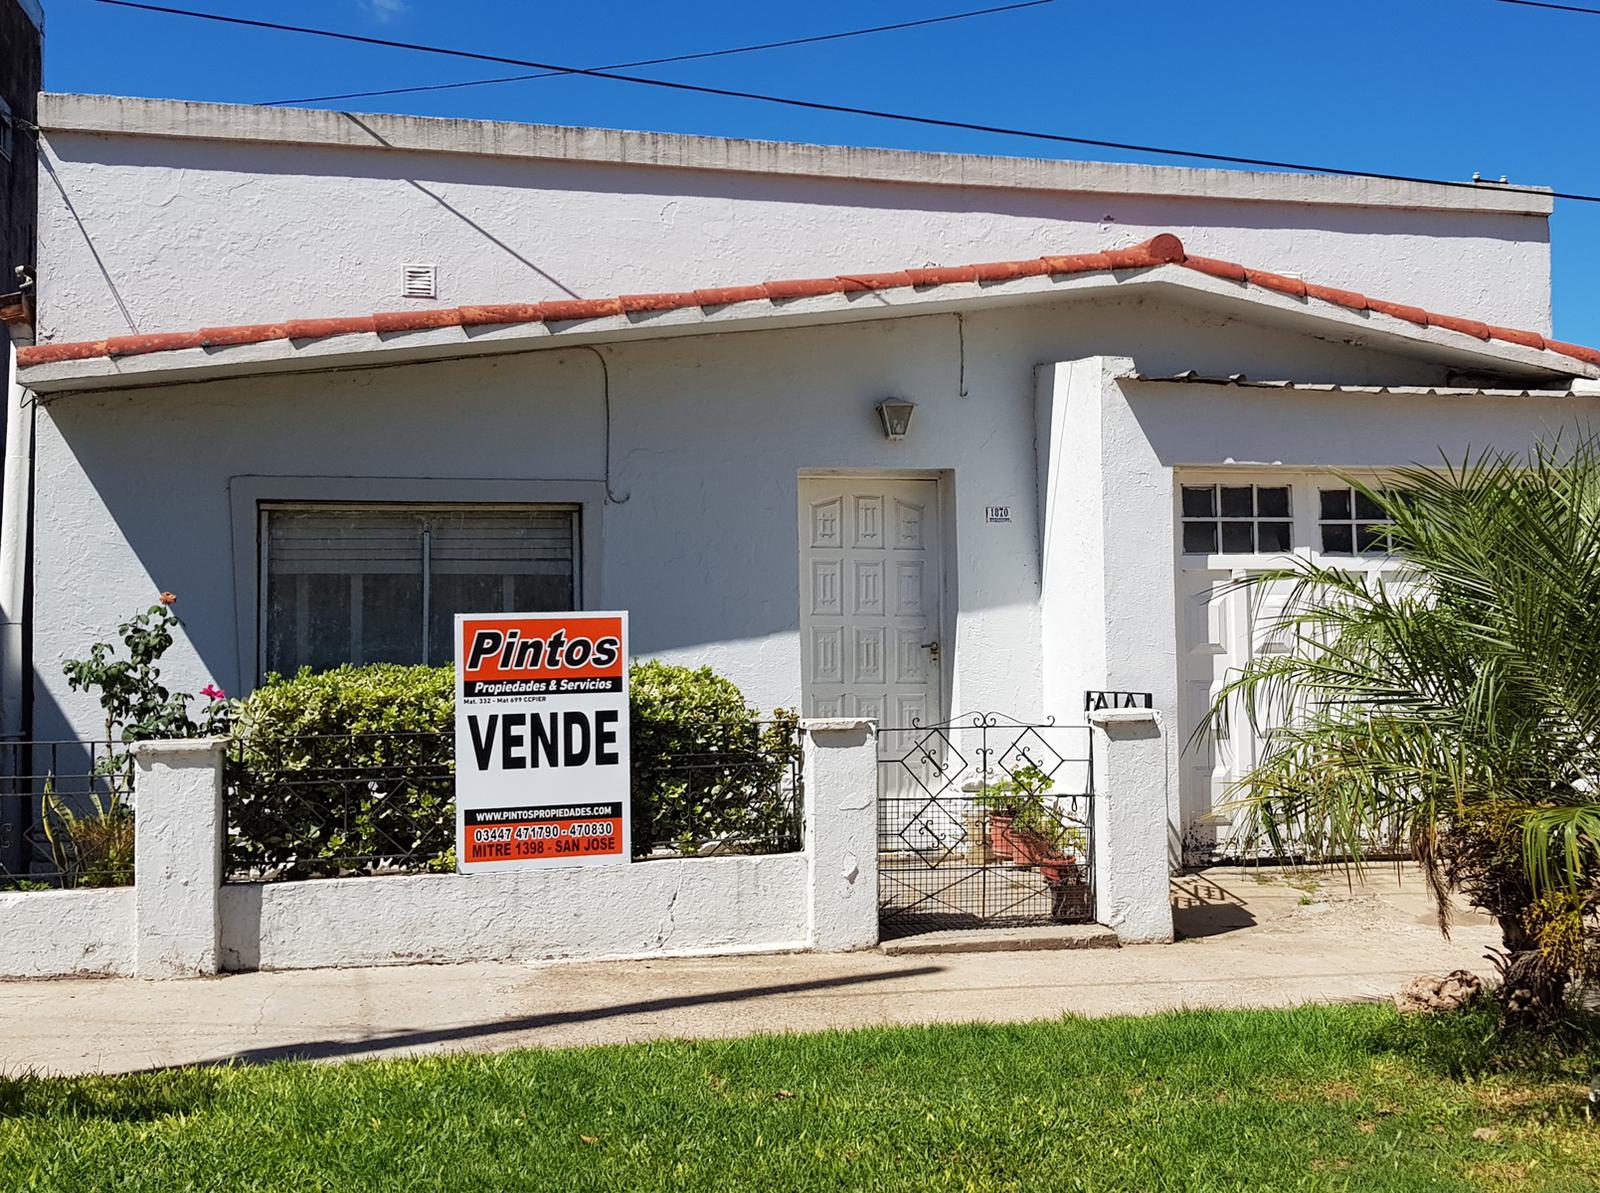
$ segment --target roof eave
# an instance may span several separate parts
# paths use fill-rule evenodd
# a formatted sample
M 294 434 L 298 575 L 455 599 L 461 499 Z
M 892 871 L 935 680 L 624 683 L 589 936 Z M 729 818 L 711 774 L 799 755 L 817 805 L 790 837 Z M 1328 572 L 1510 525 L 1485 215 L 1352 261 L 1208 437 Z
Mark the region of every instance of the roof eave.
M 1271 311 L 1300 325 L 1306 334 L 1391 353 L 1419 355 L 1461 368 L 1530 378 L 1600 377 L 1600 367 L 1555 352 L 1496 341 L 1479 341 L 1455 331 L 1417 324 L 1373 310 L 1355 311 L 1324 302 L 1269 291 L 1172 265 L 1098 273 L 1026 277 L 997 282 L 948 283 L 928 288 L 902 288 L 622 314 L 573 321 L 441 327 L 383 333 L 363 332 L 303 341 L 277 339 L 248 344 L 181 349 L 123 357 L 98 357 L 32 365 L 18 371 L 20 383 L 41 396 L 280 373 L 380 366 L 658 338 L 780 329 L 1032 303 L 1054 299 L 1169 291 L 1230 306 L 1247 318 L 1252 311 Z

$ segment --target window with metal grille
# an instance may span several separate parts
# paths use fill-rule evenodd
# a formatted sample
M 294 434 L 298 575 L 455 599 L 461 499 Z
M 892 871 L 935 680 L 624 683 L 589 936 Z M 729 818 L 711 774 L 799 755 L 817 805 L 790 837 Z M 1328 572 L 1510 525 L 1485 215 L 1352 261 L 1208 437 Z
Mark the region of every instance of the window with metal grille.
M 342 664 L 380 662 L 446 664 L 453 660 L 453 626 L 456 613 L 529 612 L 573 609 L 579 589 L 578 511 L 571 507 L 285 505 L 262 508 L 262 670 L 290 675 L 303 666 L 322 669 Z
M 1322 551 L 1329 554 L 1386 554 L 1390 549 L 1387 516 L 1382 506 L 1367 494 L 1348 486 L 1320 489 L 1319 525 Z
M 1291 490 L 1288 485 L 1182 485 L 1182 541 L 1184 554 L 1242 553 L 1246 554 L 1289 551 L 1292 537 Z

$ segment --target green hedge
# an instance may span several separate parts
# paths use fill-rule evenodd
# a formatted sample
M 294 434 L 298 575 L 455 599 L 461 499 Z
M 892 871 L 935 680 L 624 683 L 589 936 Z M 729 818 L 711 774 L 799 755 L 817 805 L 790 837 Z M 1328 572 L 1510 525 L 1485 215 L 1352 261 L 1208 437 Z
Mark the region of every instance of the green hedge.
M 789 779 L 798 769 L 798 717 L 788 710 L 776 710 L 764 727 L 735 684 L 706 667 L 694 670 L 657 661 L 634 663 L 630 675 L 633 826 L 635 855 L 647 855 L 655 845 L 671 844 L 686 854 L 711 841 L 736 852 L 772 852 L 799 849 L 799 810 Z
M 454 677 L 450 667 L 374 665 L 270 678 L 239 706 L 229 779 L 230 867 L 263 877 L 294 878 L 401 870 L 449 870 L 455 867 L 453 781 Z M 631 673 L 632 807 L 635 857 L 667 845 L 687 854 L 712 843 L 729 852 L 774 852 L 799 849 L 797 717 L 780 709 L 763 726 L 734 683 L 712 672 L 651 661 L 634 664 Z
M 238 706 L 229 779 L 229 862 L 232 869 L 266 877 L 299 878 L 375 872 L 454 869 L 453 733 L 454 681 L 452 669 L 382 664 L 341 667 L 316 674 L 307 669 L 289 679 L 273 675 Z

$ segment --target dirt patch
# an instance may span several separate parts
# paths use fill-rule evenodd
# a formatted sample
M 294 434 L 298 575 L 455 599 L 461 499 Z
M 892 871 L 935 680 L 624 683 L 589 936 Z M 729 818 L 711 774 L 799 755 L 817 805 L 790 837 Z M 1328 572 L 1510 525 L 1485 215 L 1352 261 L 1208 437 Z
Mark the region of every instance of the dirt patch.
M 1488 1189 L 1526 1189 L 1530 1176 L 1530 1166 L 1506 1161 L 1484 1161 L 1467 1166 L 1466 1173 L 1475 1183 L 1479 1183 Z

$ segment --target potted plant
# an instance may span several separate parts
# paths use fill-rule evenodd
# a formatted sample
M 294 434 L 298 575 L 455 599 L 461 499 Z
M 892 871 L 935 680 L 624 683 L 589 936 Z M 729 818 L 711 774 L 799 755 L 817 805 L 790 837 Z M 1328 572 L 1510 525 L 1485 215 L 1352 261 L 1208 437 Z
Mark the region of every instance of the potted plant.
M 1007 777 L 994 783 L 986 783 L 974 799 L 975 804 L 984 810 L 988 819 L 990 849 L 998 860 L 1011 861 L 1026 867 L 1035 864 L 1038 846 L 1028 826 L 1040 818 L 1041 794 L 1050 787 L 1050 776 L 1039 767 L 1029 764 L 1007 773 Z

